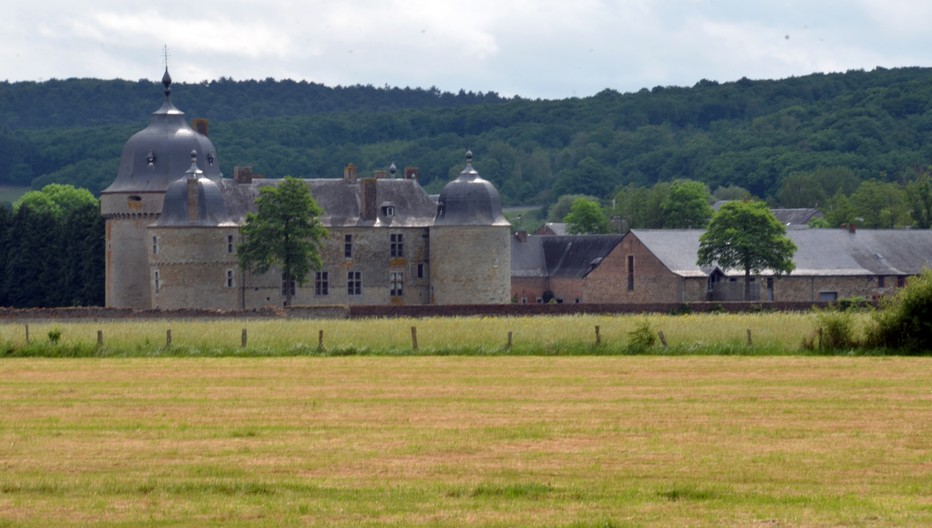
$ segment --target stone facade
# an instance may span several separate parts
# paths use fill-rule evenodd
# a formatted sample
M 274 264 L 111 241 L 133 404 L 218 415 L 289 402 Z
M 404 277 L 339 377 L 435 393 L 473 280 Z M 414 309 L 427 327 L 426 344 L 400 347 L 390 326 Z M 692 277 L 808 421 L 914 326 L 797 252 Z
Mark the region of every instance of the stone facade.
M 369 178 L 359 178 L 354 165 L 348 165 L 342 178 L 305 179 L 309 192 L 324 211 L 319 220 L 329 233 L 320 250 L 323 265 L 302 283 L 285 284 L 278 268 L 258 275 L 239 268 L 236 249 L 241 242 L 240 228 L 248 213 L 256 211 L 255 201 L 262 186 L 277 185 L 280 180 L 253 178 L 249 169 L 238 170 L 233 180 L 224 180 L 219 172 L 215 150 L 206 136 L 206 122 L 195 132 L 169 100 L 171 80 L 165 72 L 165 104 L 154 114 L 150 126 L 133 136 L 124 147 L 118 178 L 101 194 L 101 212 L 106 218 L 107 253 L 106 306 L 137 309 L 193 309 L 247 310 L 283 306 L 287 289 L 292 291 L 292 305 L 359 305 L 498 304 L 510 302 L 510 224 L 503 218 L 498 192 L 471 167 L 471 152 L 467 156 L 466 170 L 443 190 L 439 200 L 430 197 L 416 181 L 418 170 L 408 167 L 399 179 L 394 166 Z

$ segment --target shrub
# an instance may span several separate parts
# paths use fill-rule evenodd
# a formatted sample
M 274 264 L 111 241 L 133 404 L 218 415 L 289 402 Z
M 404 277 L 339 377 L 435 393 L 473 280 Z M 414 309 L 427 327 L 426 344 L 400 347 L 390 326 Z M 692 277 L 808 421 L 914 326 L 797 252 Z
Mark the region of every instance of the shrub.
M 651 347 L 656 343 L 657 338 L 648 320 L 645 320 L 638 324 L 636 328 L 628 333 L 630 340 L 629 349 L 635 352 L 642 352 Z
M 846 310 L 820 310 L 816 311 L 818 324 L 821 331 L 821 344 L 822 348 L 830 350 L 840 350 L 853 348 L 857 346 L 857 341 L 854 337 L 853 332 L 853 322 L 851 313 Z
M 62 334 L 61 330 L 57 328 L 54 328 L 48 332 L 48 338 L 50 343 L 54 345 L 58 343 Z
M 932 271 L 926 269 L 919 275 L 910 279 L 906 287 L 891 298 L 882 300 L 880 309 L 874 314 L 873 325 L 867 330 L 867 344 L 874 347 L 898 349 L 913 353 L 932 351 Z

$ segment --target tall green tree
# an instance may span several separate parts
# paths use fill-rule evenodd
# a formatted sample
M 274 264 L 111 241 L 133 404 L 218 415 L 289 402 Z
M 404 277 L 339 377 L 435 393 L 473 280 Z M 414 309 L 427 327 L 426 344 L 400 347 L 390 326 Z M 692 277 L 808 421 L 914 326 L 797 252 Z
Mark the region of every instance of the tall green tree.
M 697 262 L 701 266 L 717 265 L 725 269 L 740 269 L 745 271 L 744 300 L 750 300 L 750 279 L 752 274 L 758 274 L 764 270 L 771 270 L 778 274 L 789 273 L 796 267 L 792 260 L 797 247 L 786 235 L 786 228 L 775 217 L 764 202 L 758 201 L 730 202 L 723 205 L 712 218 L 708 230 L 701 236 Z
M 685 180 L 678 180 L 670 183 L 669 192 L 661 205 L 664 219 L 664 227 L 669 229 L 702 228 L 707 225 L 713 213 L 710 203 L 711 197 L 707 186 L 701 182 Z
M 929 176 L 927 172 L 923 172 L 912 182 L 908 184 L 906 189 L 911 210 L 911 215 L 913 223 L 913 227 L 924 229 L 932 228 L 932 184 L 930 184 Z
M 564 220 L 567 224 L 567 231 L 571 234 L 604 234 L 609 232 L 610 228 L 608 220 L 597 202 L 583 198 L 578 198 L 573 202 L 570 213 L 565 216 Z
M 258 212 L 247 214 L 245 223 L 241 229 L 243 240 L 238 249 L 239 262 L 244 269 L 258 273 L 264 273 L 274 266 L 281 267 L 286 305 L 290 305 L 292 298 L 291 287 L 286 287 L 293 282 L 303 285 L 312 270 L 319 270 L 321 266 L 320 248 L 328 233 L 319 220 L 322 210 L 312 197 L 306 184 L 301 180 L 288 176 L 277 186 L 262 187 L 256 202 Z

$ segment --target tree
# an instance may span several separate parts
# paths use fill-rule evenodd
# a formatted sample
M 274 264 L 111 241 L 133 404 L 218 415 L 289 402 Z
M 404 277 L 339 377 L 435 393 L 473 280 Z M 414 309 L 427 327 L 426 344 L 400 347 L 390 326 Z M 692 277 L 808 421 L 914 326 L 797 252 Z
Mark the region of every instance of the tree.
M 745 300 L 750 300 L 750 280 L 752 272 L 757 274 L 766 269 L 772 270 L 777 274 L 790 273 L 795 267 L 792 259 L 797 247 L 786 235 L 786 229 L 775 217 L 764 202 L 758 201 L 749 202 L 730 202 L 723 205 L 712 218 L 708 229 L 700 238 L 700 245 L 698 253 L 698 264 L 703 267 L 716 264 L 725 269 L 743 269 L 745 273 Z
M 290 286 L 294 281 L 302 286 L 311 270 L 319 270 L 322 264 L 319 251 L 327 232 L 318 219 L 323 211 L 311 196 L 306 184 L 298 179 L 288 176 L 277 186 L 262 187 L 256 201 L 258 212 L 247 214 L 245 224 L 241 229 L 243 241 L 238 248 L 239 263 L 244 269 L 258 273 L 265 273 L 273 266 L 281 266 L 286 305 L 291 305 L 292 293 Z
M 575 201 L 580 198 L 595 202 L 599 201 L 596 197 L 587 195 L 580 195 L 562 195 L 554 204 L 549 207 L 547 214 L 547 222 L 563 222 L 565 217 L 569 214 Z
M 914 181 L 907 185 L 907 193 L 911 209 L 911 215 L 913 223 L 913 227 L 924 229 L 932 228 L 932 185 L 930 182 L 928 173 L 925 172 L 917 176 Z
M 565 216 L 564 220 L 567 224 L 567 231 L 571 234 L 602 234 L 607 233 L 611 230 L 608 221 L 597 202 L 583 198 L 578 198 L 572 204 L 570 213 Z
M 706 226 L 713 213 L 710 203 L 710 193 L 705 184 L 696 181 L 678 180 L 670 184 L 669 192 L 661 205 L 664 221 L 664 227 L 669 229 L 702 228 Z

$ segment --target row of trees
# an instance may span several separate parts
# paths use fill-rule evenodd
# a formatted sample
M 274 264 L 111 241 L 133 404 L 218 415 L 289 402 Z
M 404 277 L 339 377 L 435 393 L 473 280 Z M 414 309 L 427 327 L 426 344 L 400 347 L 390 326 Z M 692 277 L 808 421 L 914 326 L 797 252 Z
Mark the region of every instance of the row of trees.
M 63 185 L 51 185 L 41 190 L 27 193 L 11 207 L 0 204 L 0 306 L 27 307 L 84 306 L 101 306 L 104 302 L 104 224 L 97 199 L 86 190 Z
M 770 202 L 771 207 L 818 208 L 825 216 L 809 225 L 813 227 L 835 227 L 852 223 L 865 228 L 910 228 L 929 229 L 932 225 L 932 185 L 928 172 L 921 172 L 913 179 L 900 182 L 887 182 L 873 179 L 860 181 L 850 169 L 836 167 L 801 173 L 795 173 L 783 180 L 775 198 Z M 705 228 L 713 214 L 710 204 L 716 201 L 742 201 L 754 198 L 750 191 L 737 186 L 721 187 L 712 192 L 700 181 L 676 180 L 672 182 L 659 182 L 650 187 L 631 184 L 618 188 L 609 203 L 602 205 L 597 197 L 582 195 L 564 195 L 549 209 L 548 220 L 552 222 L 564 221 L 572 225 L 570 229 L 580 233 L 621 232 L 634 228 Z M 582 199 L 589 214 L 581 227 L 579 217 L 567 217 L 571 207 Z

